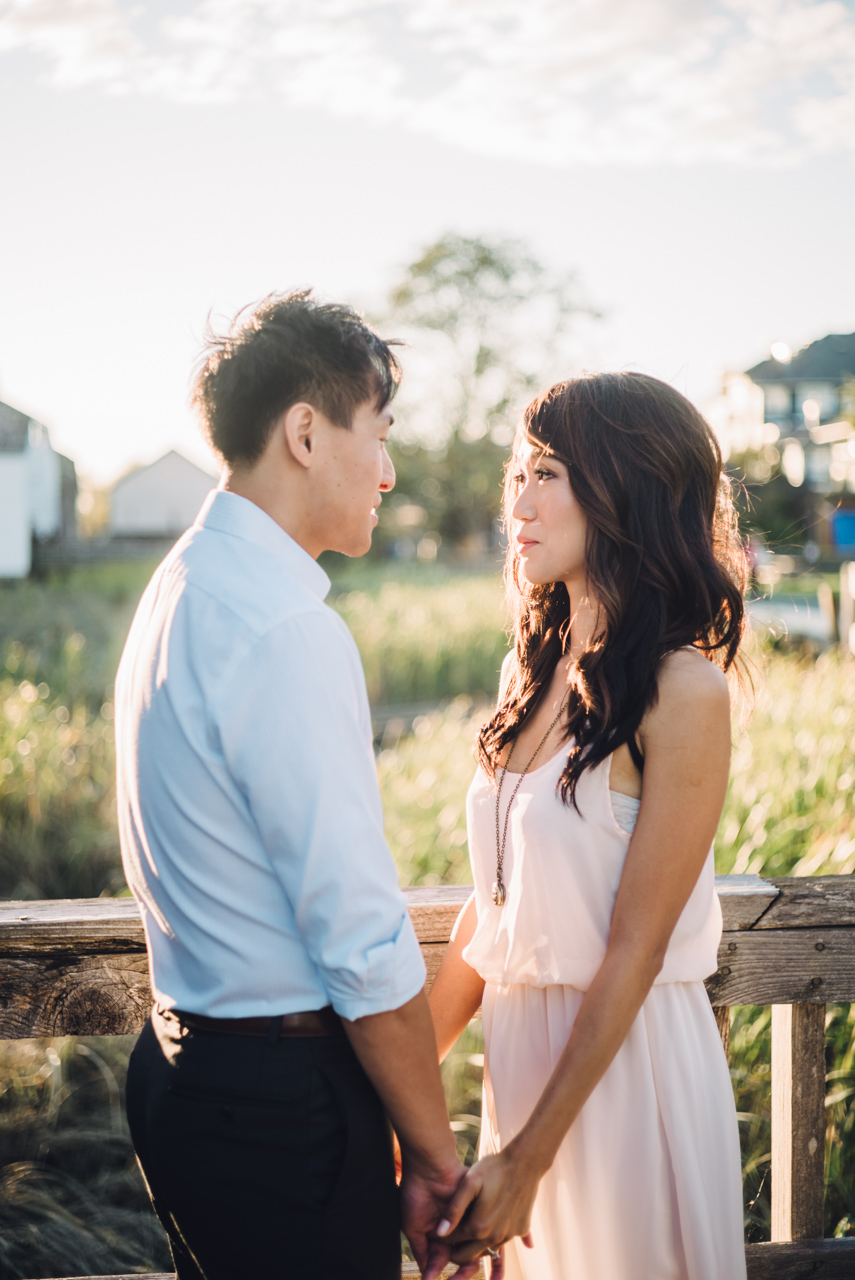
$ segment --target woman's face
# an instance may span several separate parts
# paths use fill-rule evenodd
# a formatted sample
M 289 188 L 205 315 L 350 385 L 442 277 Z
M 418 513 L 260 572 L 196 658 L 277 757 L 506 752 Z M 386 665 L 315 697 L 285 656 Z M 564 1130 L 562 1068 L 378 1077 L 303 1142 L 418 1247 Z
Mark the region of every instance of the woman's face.
M 510 497 L 511 533 L 517 548 L 521 572 L 527 581 L 537 586 L 559 581 L 565 582 L 572 594 L 585 589 L 585 556 L 587 532 L 587 519 L 572 491 L 567 466 L 543 451 L 542 447 L 525 439 L 516 443 L 512 464 Z

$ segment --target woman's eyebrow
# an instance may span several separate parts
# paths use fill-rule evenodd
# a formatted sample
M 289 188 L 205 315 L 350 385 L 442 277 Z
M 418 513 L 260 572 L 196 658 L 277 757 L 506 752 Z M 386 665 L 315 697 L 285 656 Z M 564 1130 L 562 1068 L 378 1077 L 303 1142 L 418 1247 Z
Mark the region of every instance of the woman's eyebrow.
M 524 441 L 514 452 L 514 459 L 521 464 L 530 463 L 539 459 L 543 454 L 543 449 L 529 441 Z

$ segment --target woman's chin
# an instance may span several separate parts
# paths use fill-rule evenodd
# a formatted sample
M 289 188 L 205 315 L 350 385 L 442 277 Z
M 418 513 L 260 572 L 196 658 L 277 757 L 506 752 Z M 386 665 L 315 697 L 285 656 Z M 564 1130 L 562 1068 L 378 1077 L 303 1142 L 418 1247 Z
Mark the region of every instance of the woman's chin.
M 557 580 L 555 577 L 547 575 L 537 569 L 533 566 L 526 563 L 525 559 L 521 558 L 519 566 L 519 574 L 522 580 L 532 586 L 546 586 Z

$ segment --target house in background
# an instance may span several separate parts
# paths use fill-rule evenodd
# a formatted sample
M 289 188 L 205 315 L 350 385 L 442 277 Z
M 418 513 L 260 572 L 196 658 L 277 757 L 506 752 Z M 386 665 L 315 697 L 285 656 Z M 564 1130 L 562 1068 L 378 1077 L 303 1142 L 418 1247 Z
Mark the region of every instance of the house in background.
M 803 510 L 804 524 L 824 551 L 848 558 L 855 554 L 855 333 L 847 335 L 828 335 L 791 354 L 783 343 L 773 346 L 770 358 L 748 370 L 746 376 L 763 392 L 765 430 L 777 431 L 782 471 L 791 485 L 804 493 Z
M 782 438 L 818 427 L 855 410 L 855 333 L 847 335 L 829 335 L 806 346 L 791 356 L 785 348 L 773 347 L 773 356 L 748 370 L 746 376 L 763 390 L 766 422 L 779 425 Z
M 206 496 L 217 483 L 216 479 L 173 449 L 151 464 L 135 469 L 116 482 L 110 496 L 109 534 L 113 538 L 173 539 L 181 535 L 193 522 Z
M 46 427 L 10 406 L 0 402 L 0 578 L 22 578 L 29 575 L 32 565 L 34 543 L 63 539 L 73 540 L 76 534 L 75 503 L 77 488 L 74 463 L 53 450 Z

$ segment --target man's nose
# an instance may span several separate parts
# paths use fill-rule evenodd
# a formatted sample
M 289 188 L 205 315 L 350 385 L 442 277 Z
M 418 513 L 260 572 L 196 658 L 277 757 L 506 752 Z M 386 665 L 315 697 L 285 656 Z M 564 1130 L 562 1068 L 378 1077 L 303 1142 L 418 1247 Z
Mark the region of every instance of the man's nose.
M 396 481 L 396 475 L 393 463 L 387 451 L 384 448 L 383 455 L 383 467 L 380 488 L 382 492 L 388 492 L 394 488 Z

